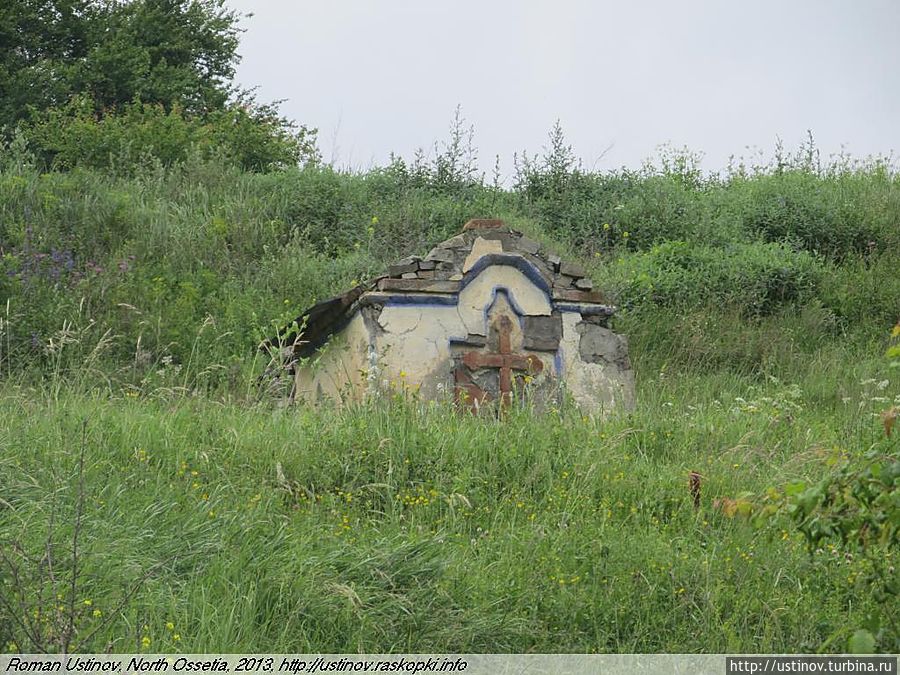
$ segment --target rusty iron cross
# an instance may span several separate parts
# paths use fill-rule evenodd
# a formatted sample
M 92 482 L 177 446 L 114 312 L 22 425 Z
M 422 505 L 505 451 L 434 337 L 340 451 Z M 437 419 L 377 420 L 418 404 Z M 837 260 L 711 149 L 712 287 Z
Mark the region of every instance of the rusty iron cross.
M 499 320 L 499 348 L 497 353 L 469 352 L 464 355 L 462 361 L 471 371 L 483 368 L 499 369 L 499 389 L 501 397 L 501 403 L 505 406 L 510 404 L 513 388 L 512 383 L 514 370 L 525 371 L 533 375 L 541 372 L 543 364 L 537 356 L 516 354 L 512 352 L 511 341 L 512 324 L 508 316 L 501 316 Z

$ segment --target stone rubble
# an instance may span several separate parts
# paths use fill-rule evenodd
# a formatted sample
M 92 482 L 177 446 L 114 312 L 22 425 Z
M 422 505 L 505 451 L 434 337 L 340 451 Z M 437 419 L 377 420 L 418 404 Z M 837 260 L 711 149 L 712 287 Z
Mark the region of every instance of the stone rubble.
M 487 253 L 519 254 L 541 270 L 552 291 L 554 300 L 607 304 L 602 294 L 593 291 L 593 283 L 582 266 L 561 259 L 558 255 L 546 251 L 541 244 L 508 227 L 500 220 L 476 220 L 468 221 L 462 233 L 437 245 L 423 258 L 416 256 L 407 257 L 390 266 L 386 277 L 379 282 L 379 290 L 401 290 L 431 293 L 457 293 L 459 288 L 431 282 L 458 282 L 481 256 Z M 416 284 L 395 284 L 390 281 L 395 279 L 405 282 L 419 280 L 428 283 Z

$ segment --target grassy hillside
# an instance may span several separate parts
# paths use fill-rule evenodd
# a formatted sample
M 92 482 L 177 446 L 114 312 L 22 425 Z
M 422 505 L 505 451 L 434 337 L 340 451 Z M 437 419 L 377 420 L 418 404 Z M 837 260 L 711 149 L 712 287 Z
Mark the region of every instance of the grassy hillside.
M 879 650 L 897 650 L 896 590 L 884 579 L 897 557 L 897 532 L 859 548 L 860 528 L 844 543 L 835 528 L 816 539 L 790 499 L 824 478 L 873 466 L 898 466 L 897 434 L 888 438 L 878 414 L 900 399 L 900 388 L 884 354 L 900 311 L 900 180 L 885 162 L 819 161 L 812 147 L 764 166 L 737 166 L 712 177 L 698 172 L 690 155 L 669 155 L 639 171 L 584 173 L 563 144 L 555 142 L 547 156 L 520 164 L 514 188 L 503 188 L 478 178 L 452 144 L 434 158 L 350 175 L 319 166 L 252 174 L 201 156 L 176 165 L 43 172 L 20 146 L 5 148 L 0 164 L 0 373 L 0 551 L 0 646 L 9 650 L 301 652 L 653 651 L 804 652 L 844 650 L 870 635 Z M 255 345 L 303 308 L 453 234 L 469 217 L 495 216 L 581 261 L 621 307 L 615 327 L 629 336 L 638 379 L 638 410 L 603 422 L 567 409 L 538 417 L 519 409 L 500 421 L 476 419 L 418 401 L 399 384 L 395 397 L 337 411 L 287 408 L 256 379 L 266 364 Z M 687 484 L 690 471 L 702 474 L 701 505 L 695 510 Z M 879 509 L 896 514 L 897 494 L 889 478 Z M 886 481 L 883 473 L 865 484 L 870 492 Z M 819 525 L 840 518 L 823 510 Z

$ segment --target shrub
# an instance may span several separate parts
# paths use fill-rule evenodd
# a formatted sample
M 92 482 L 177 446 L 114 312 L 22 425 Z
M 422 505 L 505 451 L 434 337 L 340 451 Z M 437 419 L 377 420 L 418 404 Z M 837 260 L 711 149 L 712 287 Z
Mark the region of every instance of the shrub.
M 808 170 L 794 169 L 734 180 L 728 189 L 734 197 L 730 205 L 734 216 L 750 234 L 758 235 L 769 241 L 792 241 L 810 251 L 821 253 L 835 259 L 841 259 L 849 255 L 885 251 L 898 243 L 896 209 L 900 198 L 896 181 L 883 166 L 877 165 L 853 171 L 837 171 L 828 175 L 819 175 Z M 887 205 L 894 214 L 885 219 Z
M 137 100 L 119 110 L 96 114 L 92 100 L 78 96 L 62 107 L 49 109 L 33 116 L 30 122 L 23 126 L 23 133 L 33 151 L 45 166 L 66 171 L 75 167 L 109 169 L 130 174 L 143 165 L 156 163 L 171 166 L 184 161 L 193 153 L 206 157 L 221 155 L 240 168 L 251 171 L 263 171 L 304 162 L 315 162 L 318 158 L 314 142 L 315 132 L 302 127 L 297 128 L 278 116 L 273 107 L 255 104 L 248 100 L 241 100 L 202 119 L 187 115 L 177 106 L 167 110 L 161 105 L 144 103 Z
M 822 263 L 810 253 L 795 251 L 785 245 L 770 243 L 737 243 L 721 248 L 671 241 L 653 247 L 647 252 L 624 253 L 600 273 L 605 275 L 604 285 L 613 291 L 621 305 L 626 308 L 647 304 L 681 309 L 714 303 L 738 308 L 743 316 L 765 315 L 784 305 L 801 301 L 811 296 L 821 281 L 823 270 Z

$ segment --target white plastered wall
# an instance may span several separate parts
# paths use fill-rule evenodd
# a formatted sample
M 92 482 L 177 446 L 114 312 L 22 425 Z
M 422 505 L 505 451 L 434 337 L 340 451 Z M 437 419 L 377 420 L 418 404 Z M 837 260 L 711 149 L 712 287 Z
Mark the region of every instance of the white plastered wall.
M 311 359 L 308 365 L 298 368 L 296 378 L 295 397 L 310 402 L 316 402 L 323 399 L 338 400 L 358 400 L 364 395 L 366 388 L 366 377 L 369 366 L 368 357 L 370 341 L 370 335 L 361 314 L 357 313 L 339 335 L 333 337 L 321 353 Z
M 578 312 L 563 312 L 563 333 L 559 350 L 564 388 L 582 411 L 601 413 L 608 412 L 617 407 L 629 409 L 633 406 L 633 376 L 629 370 L 625 374 L 612 364 L 590 363 L 583 361 L 580 354 L 580 345 L 581 335 L 576 328 L 583 320 Z

